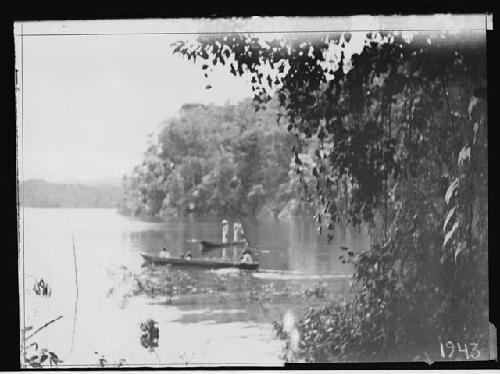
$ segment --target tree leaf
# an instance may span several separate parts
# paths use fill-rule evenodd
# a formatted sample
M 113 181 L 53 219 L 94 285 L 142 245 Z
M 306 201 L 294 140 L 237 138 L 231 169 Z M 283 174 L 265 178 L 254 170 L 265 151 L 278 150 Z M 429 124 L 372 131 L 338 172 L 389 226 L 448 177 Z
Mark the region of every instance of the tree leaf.
M 478 101 L 478 98 L 474 96 L 472 96 L 470 100 L 469 106 L 468 108 L 468 112 L 471 119 L 472 119 L 472 112 L 474 108 Z
M 448 204 L 451 197 L 456 188 L 458 187 L 459 183 L 459 179 L 460 178 L 456 177 L 449 186 L 445 195 L 445 200 L 446 204 Z
M 458 255 L 458 254 L 462 252 L 465 247 L 464 243 L 460 242 L 457 247 L 455 251 L 455 263 Z
M 443 243 L 443 247 L 445 247 L 448 242 L 451 238 L 454 232 L 455 232 L 459 225 L 458 222 L 455 222 L 451 229 L 451 230 L 446 233 L 445 238 Z
M 479 126 L 478 122 L 475 122 L 473 126 L 474 136 L 474 140 L 473 138 L 474 145 L 476 142 L 476 136 Z
M 445 219 L 445 221 L 443 227 L 443 231 L 445 231 L 449 221 L 456 209 L 456 206 L 449 211 Z
M 461 166 L 465 160 L 470 159 L 470 154 L 471 150 L 469 146 L 464 146 L 459 153 L 458 161 L 458 165 Z
M 302 165 L 302 162 L 298 155 L 297 151 L 295 154 L 295 163 L 298 165 Z

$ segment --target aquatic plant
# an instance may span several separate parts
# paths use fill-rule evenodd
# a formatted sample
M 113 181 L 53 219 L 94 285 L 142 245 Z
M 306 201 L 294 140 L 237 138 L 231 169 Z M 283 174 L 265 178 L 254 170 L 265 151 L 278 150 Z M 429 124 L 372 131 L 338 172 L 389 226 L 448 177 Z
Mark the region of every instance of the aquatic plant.
M 56 353 L 46 348 L 39 347 L 38 343 L 33 342 L 23 351 L 24 357 L 24 364 L 33 368 L 41 368 L 45 365 L 49 364 L 51 367 L 63 362 Z
M 63 362 L 56 353 L 45 347 L 40 347 L 37 342 L 28 343 L 28 341 L 35 337 L 38 333 L 59 320 L 64 316 L 61 315 L 50 320 L 29 334 L 27 333 L 33 330 L 33 326 L 29 325 L 25 326 L 21 331 L 23 344 L 21 349 L 22 365 L 34 368 L 40 368 L 47 365 L 53 366 L 57 366 L 58 364 Z M 39 297 L 44 298 L 51 297 L 52 293 L 52 290 L 48 282 L 42 278 L 34 281 L 33 290 L 35 297 Z
M 36 295 L 50 297 L 52 293 L 52 290 L 48 283 L 42 278 L 38 281 L 36 281 L 33 287 L 33 291 L 34 291 Z
M 317 282 L 311 287 L 306 288 L 304 291 L 305 296 L 310 297 L 314 297 L 322 299 L 326 297 L 325 296 L 327 292 L 327 284 L 323 282 Z
M 50 366 L 57 365 L 59 363 L 63 362 L 56 353 L 46 348 L 39 347 L 39 343 L 33 342 L 32 343 L 22 348 L 21 352 L 23 359 L 23 364 L 32 367 L 41 367 L 45 364 L 49 364 Z M 49 321 L 42 326 L 26 337 L 26 332 L 32 330 L 32 326 L 25 327 L 22 331 L 24 344 L 26 344 L 28 340 L 32 338 L 37 334 L 48 326 L 62 318 L 62 315 L 58 317 Z
M 148 319 L 147 321 L 141 323 L 140 326 L 142 333 L 140 337 L 140 341 L 142 346 L 150 351 L 152 351 L 159 346 L 159 330 L 158 323 L 152 319 Z
M 219 292 L 228 290 L 227 289 L 227 286 L 224 278 L 221 276 L 217 274 L 215 276 L 215 290 Z
M 187 271 L 180 270 L 176 270 L 176 271 L 173 275 L 173 279 L 175 283 L 174 290 L 174 294 L 189 294 L 195 292 L 196 290 L 195 286 L 196 282 Z
M 97 357 L 98 363 L 101 368 L 112 367 L 120 368 L 121 367 L 127 362 L 127 360 L 123 358 L 119 358 L 116 363 L 110 364 L 108 363 L 108 359 L 106 358 L 104 354 L 103 354 L 96 351 L 94 352 Z
M 107 292 L 107 296 L 113 295 L 119 287 L 125 288 L 124 297 L 143 295 L 150 297 L 165 296 L 171 297 L 177 295 L 191 294 L 197 291 L 196 287 L 196 280 L 190 276 L 188 272 L 180 270 L 173 270 L 170 268 L 145 268 L 138 272 L 132 271 L 123 266 L 118 269 L 108 269 L 108 275 L 114 280 L 115 286 L 111 287 Z

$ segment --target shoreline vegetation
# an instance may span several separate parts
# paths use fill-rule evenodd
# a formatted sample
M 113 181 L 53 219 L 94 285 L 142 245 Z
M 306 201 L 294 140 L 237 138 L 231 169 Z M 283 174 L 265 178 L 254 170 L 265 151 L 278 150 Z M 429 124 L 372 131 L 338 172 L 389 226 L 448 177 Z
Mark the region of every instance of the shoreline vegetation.
M 229 104 L 221 105 L 186 104 L 182 106 L 177 116 L 164 121 L 158 134 L 152 134 L 142 163 L 136 166 L 129 175 L 124 176 L 122 187 L 123 193 L 118 209 L 121 214 L 132 216 L 177 216 L 193 212 L 198 215 L 273 217 L 283 218 L 307 214 L 307 206 L 301 201 L 291 149 L 297 145 L 293 137 L 284 126 L 279 124 L 280 110 L 276 102 L 271 103 L 265 111 L 256 112 L 250 98 L 233 105 Z
M 124 266 L 114 269 L 108 269 L 108 276 L 115 281 L 107 292 L 108 297 L 112 295 L 119 289 L 123 298 L 138 296 L 145 296 L 149 298 L 163 298 L 167 305 L 184 305 L 196 302 L 195 297 L 210 303 L 217 303 L 216 300 L 208 300 L 212 294 L 223 294 L 226 299 L 233 298 L 251 303 L 262 303 L 267 302 L 276 303 L 298 299 L 303 299 L 325 301 L 332 300 L 340 295 L 328 288 L 327 282 L 313 279 L 307 282 L 287 279 L 270 281 L 252 277 L 249 272 L 241 271 L 232 275 L 216 271 L 207 273 L 203 285 L 199 285 L 194 277 L 187 271 L 173 268 L 169 266 L 163 267 L 149 267 L 143 268 L 139 271 L 133 271 Z M 231 282 L 231 278 L 236 276 L 241 278 L 241 284 Z M 346 283 L 347 279 L 334 280 L 340 284 Z

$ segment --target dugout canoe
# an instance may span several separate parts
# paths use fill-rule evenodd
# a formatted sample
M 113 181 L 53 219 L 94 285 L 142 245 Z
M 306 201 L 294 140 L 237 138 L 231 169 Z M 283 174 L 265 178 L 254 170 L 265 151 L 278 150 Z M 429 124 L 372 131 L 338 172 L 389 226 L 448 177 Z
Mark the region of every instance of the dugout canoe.
M 229 247 L 243 245 L 247 243 L 247 241 L 230 242 L 226 243 L 215 243 L 207 241 L 201 240 L 200 243 L 200 247 L 202 252 L 204 252 L 216 249 Z
M 147 264 L 156 265 L 167 265 L 188 267 L 192 267 L 210 269 L 233 268 L 243 269 L 248 270 L 255 270 L 259 267 L 259 263 L 238 263 L 217 261 L 213 260 L 197 259 L 193 259 L 189 260 L 181 258 L 166 258 L 154 255 L 143 253 L 141 255 Z

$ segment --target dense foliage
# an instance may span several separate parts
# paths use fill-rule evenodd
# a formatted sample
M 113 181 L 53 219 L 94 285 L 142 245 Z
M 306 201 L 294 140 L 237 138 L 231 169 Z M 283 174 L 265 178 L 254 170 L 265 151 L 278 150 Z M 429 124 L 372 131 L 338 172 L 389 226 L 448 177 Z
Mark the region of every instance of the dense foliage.
M 136 166 L 131 175 L 124 178 L 124 196 L 120 206 L 121 213 L 140 216 L 184 213 L 190 211 L 200 214 L 251 215 L 257 214 L 266 206 L 270 211 L 279 212 L 295 193 L 291 188 L 289 173 L 291 160 L 290 155 L 293 139 L 286 129 L 277 125 L 278 108 L 276 104 L 270 105 L 267 111 L 258 113 L 253 110 L 252 100 L 248 99 L 236 105 L 214 105 L 186 104 L 180 109 L 179 116 L 166 121 L 156 139 L 152 138 L 141 165 Z
M 199 36 L 197 43 L 178 42 L 173 51 L 201 63 L 204 71 L 210 71 L 210 65 L 223 64 L 234 76 L 248 76 L 253 84 L 256 109 L 260 110 L 276 93 L 290 130 L 297 142 L 294 159 L 305 199 L 316 209 L 315 218 L 320 226 L 330 230 L 338 223 L 358 224 L 364 221 L 372 223 L 372 249 L 350 257 L 355 269 L 352 299 L 345 304 L 310 312 L 299 323 L 300 342 L 289 358 L 310 361 L 394 359 L 443 359 L 439 352 L 440 343 L 448 341 L 477 344 L 483 352 L 488 352 L 487 201 L 487 146 L 485 33 L 469 31 L 453 33 L 415 33 L 411 35 L 367 33 L 361 50 L 348 59 L 350 34 L 300 35 L 266 40 L 246 34 Z M 312 159 L 305 163 L 301 153 L 303 144 L 316 144 Z
M 42 180 L 29 180 L 21 183 L 20 194 L 21 204 L 28 207 L 66 207 L 89 208 L 116 208 L 119 201 L 120 191 L 120 187 L 112 185 L 97 185 L 93 186 L 81 184 L 69 184 L 53 183 Z

